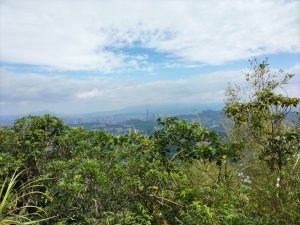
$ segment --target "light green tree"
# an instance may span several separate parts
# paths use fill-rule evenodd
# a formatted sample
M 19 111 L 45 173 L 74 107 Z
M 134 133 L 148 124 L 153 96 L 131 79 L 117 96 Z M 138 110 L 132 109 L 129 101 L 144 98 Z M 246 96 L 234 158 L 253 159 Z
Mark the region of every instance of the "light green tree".
M 295 75 L 286 73 L 282 70 L 275 72 L 270 69 L 267 59 L 260 63 L 255 59 L 250 61 L 250 70 L 246 75 L 246 80 L 248 85 L 244 90 L 241 86 L 229 87 L 226 92 L 227 96 L 226 103 L 224 110 L 226 116 L 233 119 L 234 123 L 235 129 L 243 133 L 244 141 L 252 143 L 252 153 L 268 165 L 270 171 L 276 173 L 276 179 L 274 182 L 276 187 L 280 188 L 282 183 L 285 183 L 284 179 L 284 175 L 295 161 L 299 153 L 299 126 L 297 122 L 293 123 L 287 121 L 287 117 L 295 111 L 300 102 L 300 98 L 287 97 L 287 94 L 280 94 L 285 92 L 283 86 Z M 243 93 L 245 89 L 247 94 Z

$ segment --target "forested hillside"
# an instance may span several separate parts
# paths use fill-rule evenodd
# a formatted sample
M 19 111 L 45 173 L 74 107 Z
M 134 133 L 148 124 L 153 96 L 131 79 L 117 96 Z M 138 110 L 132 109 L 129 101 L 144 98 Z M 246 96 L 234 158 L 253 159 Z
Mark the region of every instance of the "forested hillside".
M 226 105 L 222 111 L 227 118 L 224 122 L 225 137 L 204 127 L 199 122 L 189 122 L 175 118 L 159 118 L 157 122 L 160 128 L 153 131 L 151 137 L 135 131 L 119 136 L 102 131 L 67 126 L 59 118 L 49 115 L 24 117 L 16 120 L 13 127 L 0 127 L 0 224 L 132 224 L 196 224 L 242 224 L 265 225 L 300 224 L 300 132 L 299 123 L 286 122 L 286 117 L 290 112 L 298 110 L 300 99 L 279 94 L 278 90 L 294 76 L 281 71 L 274 73 L 270 69 L 267 61 L 259 62 L 252 60 L 250 71 L 246 75 L 247 87 L 229 86 L 225 97 Z M 296 122 L 300 116 L 294 112 Z

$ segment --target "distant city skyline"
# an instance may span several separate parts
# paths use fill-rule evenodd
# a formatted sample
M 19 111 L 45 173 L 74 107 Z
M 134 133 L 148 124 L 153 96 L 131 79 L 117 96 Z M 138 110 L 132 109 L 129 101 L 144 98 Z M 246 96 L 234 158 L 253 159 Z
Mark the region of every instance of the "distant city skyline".
M 161 1 L 139 0 L 118 1 L 73 0 L 75 1 L 1 0 L 0 5 L 0 115 L 14 115 L 46 110 L 70 114 L 111 111 L 134 107 L 145 107 L 169 105 L 221 105 L 225 97 L 225 90 L 228 84 L 243 84 L 244 80 L 243 74 L 249 68 L 248 60 L 255 56 L 260 60 L 268 57 L 271 68 L 275 70 L 281 69 L 297 74 L 285 88 L 289 96 L 300 98 L 300 1 L 293 0 L 239 1 L 197 1 L 191 0 L 183 1 L 171 0 Z

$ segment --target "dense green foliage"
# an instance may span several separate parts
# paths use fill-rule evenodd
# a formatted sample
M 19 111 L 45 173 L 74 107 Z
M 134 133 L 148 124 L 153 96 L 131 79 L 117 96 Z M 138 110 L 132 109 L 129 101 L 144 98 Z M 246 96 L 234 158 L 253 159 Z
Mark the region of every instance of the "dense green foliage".
M 135 131 L 119 137 L 103 131 L 89 130 L 78 127 L 67 127 L 60 119 L 50 115 L 38 116 L 29 116 L 18 119 L 12 127 L 0 127 L 0 187 L 3 187 L 0 196 L 1 205 L 5 205 L 4 201 L 8 201 L 4 194 L 8 191 L 14 193 L 25 185 L 34 182 L 40 185 L 29 186 L 21 200 L 15 201 L 11 197 L 11 210 L 9 216 L 16 218 L 21 215 L 33 222 L 41 218 L 40 213 L 46 211 L 44 218 L 51 218 L 38 223 L 43 224 L 185 224 L 300 224 L 300 154 L 299 149 L 300 133 L 298 123 L 286 123 L 285 119 L 289 111 L 299 105 L 299 98 L 290 98 L 276 93 L 276 88 L 286 83 L 293 76 L 286 74 L 281 81 L 272 76 L 266 60 L 260 64 L 253 60 L 250 73 L 245 77 L 250 84 L 247 99 L 239 87 L 229 87 L 224 112 L 235 125 L 226 127 L 228 137 L 224 138 L 195 122 L 190 123 L 176 118 L 157 119 L 161 129 L 154 130 L 153 135 L 147 136 Z M 4 224 L 5 213 L 0 210 L 0 218 Z M 10 179 L 14 185 L 8 190 L 7 183 Z M 24 172 L 14 176 L 16 170 Z M 34 204 L 34 207 L 17 208 Z M 45 193 L 40 196 L 33 193 Z

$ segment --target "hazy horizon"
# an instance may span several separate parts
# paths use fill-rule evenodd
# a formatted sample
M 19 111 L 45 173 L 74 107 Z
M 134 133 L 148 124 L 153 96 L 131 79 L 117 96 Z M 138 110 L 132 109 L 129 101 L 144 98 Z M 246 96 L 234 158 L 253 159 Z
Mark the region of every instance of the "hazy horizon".
M 167 105 L 152 105 L 146 106 L 148 105 L 131 106 L 114 110 L 101 111 L 86 111 L 78 109 L 73 112 L 67 113 L 56 111 L 54 111 L 47 109 L 36 111 L 25 112 L 25 113 L 0 114 L 0 117 L 4 117 L 3 118 L 11 116 L 16 117 L 27 115 L 39 115 L 50 114 L 60 116 L 58 117 L 65 116 L 74 116 L 98 114 L 101 115 L 112 115 L 141 114 L 145 114 L 147 110 L 151 114 L 157 114 L 155 115 L 164 114 L 171 114 L 175 115 L 186 114 L 196 114 L 208 110 L 221 111 L 224 105 L 225 104 L 180 104 L 178 105 L 171 104 Z
M 300 97 L 300 1 L 291 0 L 241 1 L 184 1 L 170 0 L 162 1 L 138 0 L 122 1 L 114 0 L 110 1 L 78 0 L 73 1 L 3 0 L 0 4 L 0 115 L 15 115 L 48 110 L 53 112 L 69 114 L 116 111 L 131 108 L 165 106 L 222 105 L 225 97 L 225 90 L 228 84 L 244 84 L 244 74 L 249 68 L 248 60 L 256 56 L 260 61 L 268 56 L 270 67 L 275 70 L 281 69 L 297 74 L 285 88 L 290 97 Z

